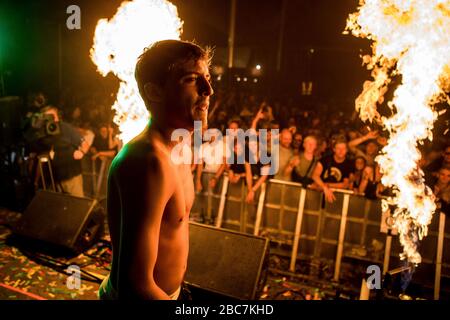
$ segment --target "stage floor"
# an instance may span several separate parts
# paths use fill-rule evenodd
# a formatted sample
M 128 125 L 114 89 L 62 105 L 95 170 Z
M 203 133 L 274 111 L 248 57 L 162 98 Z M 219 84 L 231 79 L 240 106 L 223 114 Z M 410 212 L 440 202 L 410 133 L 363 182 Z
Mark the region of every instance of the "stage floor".
M 109 272 L 111 258 L 110 241 L 109 235 L 105 234 L 98 243 L 82 254 L 71 258 L 55 257 L 35 252 L 17 244 L 11 240 L 11 226 L 20 218 L 20 214 L 0 208 L 0 300 L 97 300 L 97 292 L 101 281 Z M 259 300 L 311 300 L 315 299 L 332 300 L 336 299 L 351 300 L 359 298 L 358 280 L 352 283 L 343 281 L 338 284 L 328 281 L 323 277 L 311 276 L 311 266 L 303 272 L 289 273 L 281 270 L 287 270 L 289 260 L 272 253 L 269 260 L 269 269 L 265 286 L 259 295 Z M 69 265 L 77 265 L 83 270 L 79 288 L 71 289 L 67 279 L 71 276 L 66 271 Z M 342 274 L 344 279 L 358 278 L 358 265 L 343 264 Z
M 70 289 L 67 284 L 69 275 L 65 271 L 70 264 L 79 266 L 91 276 L 101 279 L 109 273 L 110 259 L 109 235 L 105 235 L 98 243 L 84 253 L 72 258 L 58 258 L 30 252 L 11 242 L 11 226 L 20 218 L 20 214 L 0 208 L 0 300 L 96 300 L 100 280 L 92 279 L 88 280 L 82 275 L 79 289 Z M 312 286 L 293 282 L 285 276 L 269 272 L 264 290 L 260 294 L 259 299 L 298 300 L 313 299 L 315 292 L 318 299 L 319 291 L 322 299 L 326 295 Z

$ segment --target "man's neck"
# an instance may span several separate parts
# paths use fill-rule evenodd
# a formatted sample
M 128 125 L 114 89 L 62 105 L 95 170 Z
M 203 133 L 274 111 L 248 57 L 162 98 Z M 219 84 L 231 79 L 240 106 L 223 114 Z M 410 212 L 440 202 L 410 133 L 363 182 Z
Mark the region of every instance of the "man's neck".
M 151 133 L 156 134 L 158 140 L 160 140 L 169 150 L 179 143 L 179 141 L 172 141 L 172 134 L 176 129 L 177 128 L 172 128 L 159 123 L 155 121 L 150 124 L 148 131 Z M 192 139 L 193 130 L 189 130 L 190 136 Z
M 308 160 L 312 160 L 314 157 L 314 153 L 312 152 L 304 152 L 304 154 L 303 154 L 306 159 Z
M 336 155 L 333 155 L 333 158 L 336 163 L 340 163 L 344 162 L 346 158 L 345 157 L 341 158 L 340 157 L 336 157 Z

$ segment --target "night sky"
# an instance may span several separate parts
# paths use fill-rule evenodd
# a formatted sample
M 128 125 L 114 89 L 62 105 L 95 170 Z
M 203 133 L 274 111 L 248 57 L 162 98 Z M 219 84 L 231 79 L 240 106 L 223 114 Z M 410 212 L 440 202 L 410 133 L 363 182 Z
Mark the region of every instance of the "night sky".
M 370 53 L 370 41 L 343 34 L 347 16 L 357 10 L 358 0 L 286 0 L 286 17 L 283 35 L 281 70 L 276 73 L 276 61 L 280 31 L 282 0 L 237 0 L 236 31 L 236 59 L 238 66 L 251 67 L 260 63 L 263 67 L 263 73 L 270 90 L 276 87 L 287 95 L 298 95 L 301 81 L 314 81 L 316 95 L 324 99 L 343 99 L 351 101 L 357 96 L 369 74 L 361 64 L 360 54 Z M 58 91 L 58 25 L 61 29 L 62 69 L 62 87 L 70 86 L 84 92 L 93 89 L 114 92 L 117 81 L 112 75 L 105 79 L 97 74 L 89 56 L 94 30 L 98 19 L 112 17 L 121 2 L 117 0 L 75 1 L 18 1 L 3 0 L 0 9 L 0 36 L 1 50 L 0 54 L 7 94 L 21 94 L 29 90 L 42 89 L 51 92 Z M 184 22 L 182 39 L 216 47 L 215 63 L 225 63 L 230 13 L 230 0 L 172 0 L 177 7 L 179 16 Z M 66 7 L 76 3 L 81 9 L 81 30 L 68 30 L 65 26 L 67 16 Z

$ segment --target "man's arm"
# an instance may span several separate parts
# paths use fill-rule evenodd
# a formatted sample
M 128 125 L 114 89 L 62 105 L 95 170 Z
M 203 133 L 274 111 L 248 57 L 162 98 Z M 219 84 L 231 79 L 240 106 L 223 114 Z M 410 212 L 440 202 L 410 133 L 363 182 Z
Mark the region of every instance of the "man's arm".
M 290 177 L 295 167 L 300 164 L 300 160 L 299 156 L 295 156 L 291 158 L 286 166 L 283 171 L 283 176 L 286 177 Z
M 113 128 L 109 127 L 108 128 L 108 147 L 109 149 L 113 149 L 117 147 L 118 150 L 120 150 L 122 146 L 121 147 L 121 142 L 118 138 L 113 136 L 114 131 Z
M 92 159 L 95 160 L 96 158 L 101 157 L 114 158 L 114 157 L 116 154 L 117 153 L 113 150 L 109 150 L 107 151 L 100 151 L 96 153 L 92 156 Z
M 255 183 L 252 188 L 252 189 L 255 193 L 263 183 L 267 180 L 268 176 L 269 175 L 261 175 Z
M 83 158 L 85 154 L 89 151 L 90 146 L 88 142 L 83 139 L 80 145 L 77 150 L 75 150 L 73 154 L 73 158 L 76 160 L 79 160 Z
M 195 191 L 197 192 L 201 192 L 202 190 L 202 182 L 201 180 L 203 168 L 203 161 L 199 161 L 201 162 L 196 165 L 195 183 Z
M 321 176 L 323 169 L 323 165 L 319 162 L 318 162 L 313 172 L 312 177 L 313 181 L 322 189 L 325 195 L 325 199 L 329 202 L 333 202 L 335 199 L 335 197 L 333 193 L 326 184 L 322 181 Z
M 223 162 L 222 164 L 217 171 L 214 176 L 214 177 L 211 178 L 209 182 L 209 186 L 214 189 L 217 183 L 217 182 L 220 178 L 227 167 L 226 160 L 227 159 L 223 158 Z
M 365 135 L 363 136 L 350 141 L 349 140 L 348 146 L 349 150 L 357 157 L 362 157 L 366 159 L 367 160 L 365 161 L 370 160 L 368 156 L 364 152 L 357 148 L 357 146 L 369 140 L 376 139 L 379 135 L 378 131 L 370 131 Z
M 363 172 L 362 174 L 362 178 L 358 189 L 357 192 L 361 194 L 364 194 L 366 189 L 369 182 L 369 179 L 372 175 L 373 177 L 373 169 L 370 167 L 366 167 Z
M 259 121 L 260 120 L 264 118 L 263 107 L 261 107 L 255 116 L 256 117 L 252 120 L 251 129 L 255 130 L 257 129 L 257 125 Z
M 126 277 L 120 282 L 125 288 L 125 295 L 131 298 L 142 299 L 170 299 L 168 295 L 158 286 L 154 278 L 154 270 L 158 255 L 161 224 L 165 208 L 174 191 L 173 181 L 168 164 L 164 164 L 154 156 L 149 156 L 144 165 L 139 167 L 139 174 L 142 178 L 140 183 L 133 181 L 126 181 L 128 186 L 134 186 L 128 191 L 122 191 L 125 195 L 122 201 L 128 208 L 129 215 L 125 219 L 122 230 L 121 252 L 129 258 L 126 262 L 121 265 L 121 273 Z M 130 172 L 138 169 L 129 167 Z M 126 180 L 131 178 L 121 177 Z
M 251 170 L 251 165 L 247 162 L 245 162 L 245 170 L 246 176 L 245 174 L 247 185 L 247 191 L 248 189 L 246 200 L 249 203 L 253 202 L 254 195 L 253 186 L 253 176 Z
M 340 189 L 345 189 L 349 188 L 350 184 L 349 182 L 350 182 L 349 178 L 344 178 L 342 182 L 334 183 L 327 183 L 327 185 L 329 188 Z
M 369 140 L 375 139 L 379 136 L 378 131 L 369 131 L 367 134 L 361 137 L 355 138 L 357 139 L 352 140 L 348 143 L 348 147 L 351 149 L 356 147 L 361 144 Z
M 66 127 L 67 128 L 68 136 L 69 134 L 68 139 L 72 145 L 77 146 L 77 148 L 73 153 L 73 158 L 76 160 L 81 160 L 87 152 L 88 152 L 90 148 L 90 144 L 83 137 L 77 129 L 71 125 L 70 124 L 62 123 L 61 125 Z
M 231 183 L 235 183 L 239 180 L 237 179 L 236 178 L 237 174 L 236 176 L 231 168 L 230 170 L 229 168 L 228 173 L 229 179 Z

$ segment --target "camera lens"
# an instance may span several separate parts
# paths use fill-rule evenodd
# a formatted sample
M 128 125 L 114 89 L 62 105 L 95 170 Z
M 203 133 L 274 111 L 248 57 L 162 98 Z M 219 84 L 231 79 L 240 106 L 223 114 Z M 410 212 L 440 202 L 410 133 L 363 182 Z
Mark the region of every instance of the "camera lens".
M 54 132 L 56 130 L 56 126 L 55 123 L 50 123 L 48 126 L 48 131 L 50 132 Z
M 61 132 L 59 132 L 60 129 L 58 124 L 52 121 L 48 121 L 45 128 L 48 135 L 57 135 Z

